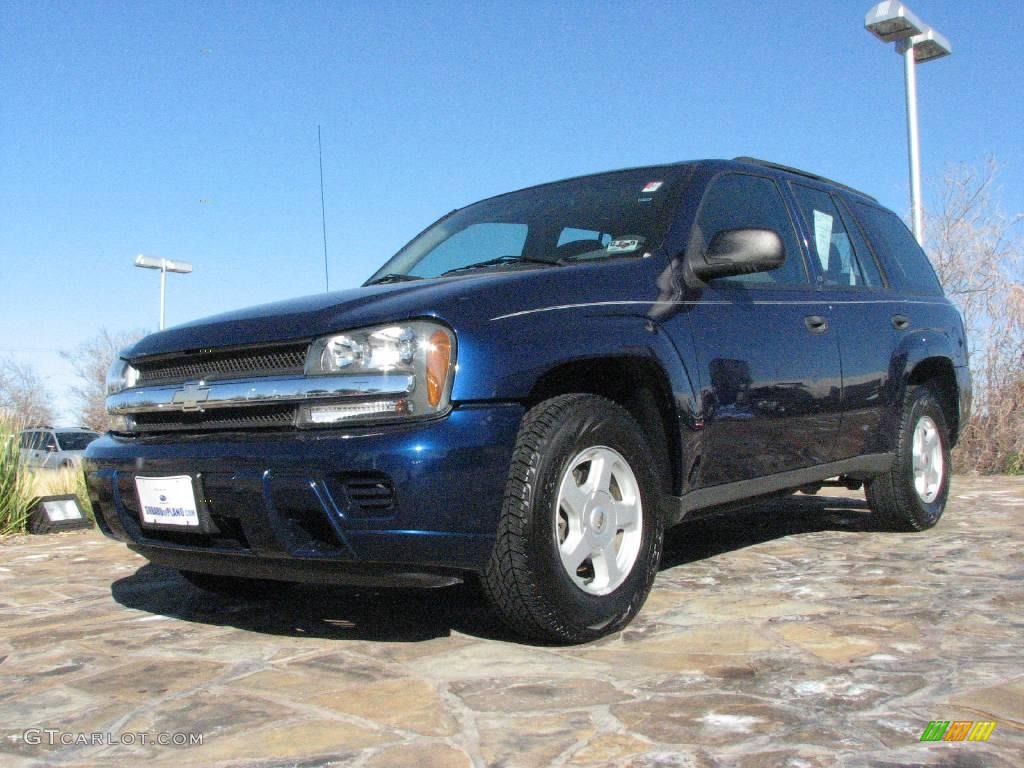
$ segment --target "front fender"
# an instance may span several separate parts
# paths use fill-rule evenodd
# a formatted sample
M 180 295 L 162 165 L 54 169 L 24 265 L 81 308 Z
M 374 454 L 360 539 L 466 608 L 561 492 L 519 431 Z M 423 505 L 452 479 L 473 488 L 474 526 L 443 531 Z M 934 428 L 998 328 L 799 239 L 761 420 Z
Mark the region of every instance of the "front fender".
M 564 364 L 588 359 L 638 357 L 657 363 L 664 373 L 676 401 L 692 413 L 695 393 L 683 364 L 670 341 L 658 325 L 645 317 L 627 314 L 602 314 L 577 308 L 538 311 L 494 318 L 467 331 L 458 330 L 458 361 L 452 396 L 452 401 L 522 401 L 528 398 L 534 387 L 544 374 Z

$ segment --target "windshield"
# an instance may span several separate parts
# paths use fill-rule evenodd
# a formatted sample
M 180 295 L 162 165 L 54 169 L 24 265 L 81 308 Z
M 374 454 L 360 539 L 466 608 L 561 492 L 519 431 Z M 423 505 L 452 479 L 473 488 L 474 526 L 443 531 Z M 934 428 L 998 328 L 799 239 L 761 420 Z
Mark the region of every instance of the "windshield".
M 101 436 L 97 433 L 89 432 L 59 432 L 57 435 L 60 450 L 65 451 L 74 451 L 85 450 L 89 443 Z
M 667 225 L 666 200 L 681 170 L 681 166 L 660 166 L 607 173 L 543 185 L 491 198 L 456 211 L 434 224 L 402 249 L 366 282 L 438 277 L 475 269 L 520 269 L 614 257 L 641 256 L 659 246 Z

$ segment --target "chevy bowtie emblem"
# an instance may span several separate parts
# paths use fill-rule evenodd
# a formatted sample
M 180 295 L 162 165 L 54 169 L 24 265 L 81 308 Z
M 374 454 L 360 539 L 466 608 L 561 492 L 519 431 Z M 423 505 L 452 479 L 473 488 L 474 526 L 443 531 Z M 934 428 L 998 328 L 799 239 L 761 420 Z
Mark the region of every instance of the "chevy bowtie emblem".
M 210 388 L 201 386 L 201 382 L 186 384 L 181 391 L 175 393 L 172 399 L 173 403 L 180 405 L 183 411 L 197 411 L 202 410 L 199 403 L 206 401 L 209 398 Z

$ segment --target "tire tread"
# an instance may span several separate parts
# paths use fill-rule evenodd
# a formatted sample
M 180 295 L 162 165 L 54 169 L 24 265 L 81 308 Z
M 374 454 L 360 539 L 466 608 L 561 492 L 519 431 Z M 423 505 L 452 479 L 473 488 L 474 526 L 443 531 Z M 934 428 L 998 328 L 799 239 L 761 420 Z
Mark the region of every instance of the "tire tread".
M 480 580 L 484 593 L 505 624 L 516 633 L 539 641 L 581 642 L 611 631 L 626 623 L 636 610 L 627 611 L 596 632 L 591 628 L 574 626 L 566 622 L 552 603 L 545 599 L 543 590 L 530 566 L 527 539 L 530 522 L 532 497 L 537 492 L 538 470 L 542 453 L 558 428 L 574 409 L 599 400 L 603 406 L 617 411 L 634 425 L 640 435 L 639 427 L 628 412 L 614 401 L 585 393 L 571 393 L 553 397 L 535 406 L 524 416 L 511 463 L 493 555 Z
M 903 475 L 903 450 L 911 444 L 914 426 L 912 415 L 916 401 L 928 398 L 935 402 L 937 413 L 936 422 L 943 434 L 943 445 L 948 444 L 948 433 L 942 410 L 932 389 L 926 384 L 908 387 L 902 401 L 895 443 L 897 448 L 895 461 L 891 469 L 869 480 L 865 485 L 865 494 L 869 507 L 881 520 L 889 530 L 910 532 L 927 530 L 936 522 L 926 523 L 915 512 L 920 507 L 912 484 Z M 951 471 L 947 452 L 945 470 L 948 476 Z

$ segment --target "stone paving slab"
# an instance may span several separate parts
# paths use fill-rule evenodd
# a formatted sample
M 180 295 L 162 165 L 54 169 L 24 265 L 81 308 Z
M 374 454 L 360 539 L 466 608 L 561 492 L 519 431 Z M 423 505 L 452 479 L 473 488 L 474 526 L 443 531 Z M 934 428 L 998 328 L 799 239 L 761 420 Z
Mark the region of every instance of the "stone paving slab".
M 0 542 L 0 765 L 205 765 L 411 767 L 713 768 L 717 766 L 1024 766 L 1024 478 L 956 478 L 947 514 L 935 529 L 918 535 L 876 531 L 861 494 L 834 489 L 815 497 L 795 495 L 714 520 L 688 522 L 670 532 L 662 571 L 642 615 L 619 635 L 580 647 L 534 647 L 517 641 L 492 622 L 467 587 L 420 591 L 298 587 L 278 599 L 250 602 L 212 596 L 91 531 Z M 929 720 L 996 720 L 987 743 L 920 743 Z M 201 733 L 202 744 L 155 744 L 158 733 L 177 740 Z

